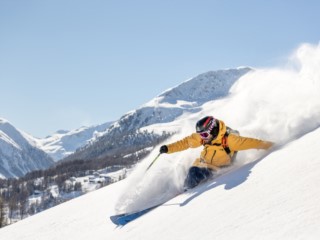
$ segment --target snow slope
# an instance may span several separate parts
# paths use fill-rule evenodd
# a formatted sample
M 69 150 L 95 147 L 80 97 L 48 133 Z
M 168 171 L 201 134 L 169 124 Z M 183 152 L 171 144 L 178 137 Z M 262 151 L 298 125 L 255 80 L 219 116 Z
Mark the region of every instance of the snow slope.
M 229 95 L 218 100 L 201 104 L 201 111 L 194 113 L 187 113 L 168 125 L 174 125 L 180 129 L 179 133 L 173 136 L 168 143 L 194 132 L 194 123 L 202 116 L 211 114 L 225 121 L 228 126 L 239 130 L 242 135 L 266 139 L 276 142 L 275 148 L 270 152 L 254 150 L 239 152 L 235 166 L 223 175 L 191 192 L 176 197 L 137 220 L 121 228 L 117 228 L 109 221 L 109 216 L 117 212 L 133 210 L 168 199 L 180 191 L 188 168 L 201 149 L 190 149 L 180 153 L 162 155 L 147 174 L 144 170 L 157 154 L 158 148 L 139 164 L 134 172 L 125 180 L 56 207 L 0 230 L 0 239 L 12 240 L 29 239 L 131 239 L 234 239 L 320 239 L 320 194 L 319 190 L 320 172 L 320 161 L 317 150 L 320 138 L 320 47 L 306 44 L 301 46 L 294 54 L 286 67 L 275 69 L 258 69 L 241 77 L 231 89 Z M 149 126 L 155 128 L 165 127 L 165 123 Z
M 114 213 L 113 207 L 119 195 L 126 184 L 126 180 L 109 186 L 71 201 L 0 230 L 0 239 L 13 240 L 33 240 L 74 239 L 79 240 L 98 239 L 170 239 L 174 240 L 185 239 L 233 239 L 236 235 L 236 239 L 318 239 L 320 235 L 319 225 L 320 221 L 320 196 L 318 183 L 320 179 L 320 163 L 317 151 L 309 151 L 310 148 L 316 148 L 320 139 L 320 128 L 287 145 L 265 157 L 248 164 L 237 170 L 222 176 L 189 194 L 184 194 L 175 198 L 151 212 L 122 228 L 116 228 L 107 218 Z

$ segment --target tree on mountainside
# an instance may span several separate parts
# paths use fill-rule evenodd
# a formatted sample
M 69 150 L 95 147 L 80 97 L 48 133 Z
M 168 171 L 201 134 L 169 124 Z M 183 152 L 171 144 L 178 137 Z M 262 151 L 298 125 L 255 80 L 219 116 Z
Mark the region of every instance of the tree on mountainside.
M 0 228 L 4 227 L 6 224 L 5 210 L 5 206 L 4 202 L 0 196 Z
M 10 198 L 8 203 L 8 207 L 9 215 L 10 223 L 11 223 L 15 213 L 18 209 L 18 205 L 17 196 L 14 196 Z

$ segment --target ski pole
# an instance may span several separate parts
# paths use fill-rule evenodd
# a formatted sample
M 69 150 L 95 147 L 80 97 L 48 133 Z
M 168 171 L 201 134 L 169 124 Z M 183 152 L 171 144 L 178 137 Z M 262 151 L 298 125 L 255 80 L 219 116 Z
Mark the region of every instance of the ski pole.
M 159 153 L 152 162 L 151 162 L 146 171 L 150 170 L 149 169 L 159 157 L 161 154 L 162 153 Z

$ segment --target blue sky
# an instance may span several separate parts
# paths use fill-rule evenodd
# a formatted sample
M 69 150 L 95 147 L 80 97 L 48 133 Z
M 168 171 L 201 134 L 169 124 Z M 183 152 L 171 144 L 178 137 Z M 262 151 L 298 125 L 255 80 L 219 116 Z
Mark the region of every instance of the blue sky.
M 118 0 L 50 0 L 0 0 L 0 117 L 6 118 L 15 126 L 37 137 L 43 137 L 52 133 L 59 129 L 74 129 L 84 125 L 91 125 L 119 119 L 123 114 L 142 105 L 170 87 L 176 86 L 183 81 L 206 71 L 242 66 L 263 67 L 272 67 L 284 64 L 288 56 L 302 43 L 319 44 L 320 1 L 242 0 L 227 1 L 163 0 L 159 1 L 147 0 L 124 1 Z

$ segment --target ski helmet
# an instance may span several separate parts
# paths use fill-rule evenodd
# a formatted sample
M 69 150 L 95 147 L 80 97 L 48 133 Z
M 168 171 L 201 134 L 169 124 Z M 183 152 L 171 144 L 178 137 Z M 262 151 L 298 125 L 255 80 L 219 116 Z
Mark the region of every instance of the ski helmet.
M 211 116 L 206 116 L 198 121 L 196 124 L 196 132 L 200 134 L 201 138 L 206 139 L 208 139 L 211 133 L 214 139 L 215 138 L 217 137 L 219 130 L 219 123 L 216 119 Z

